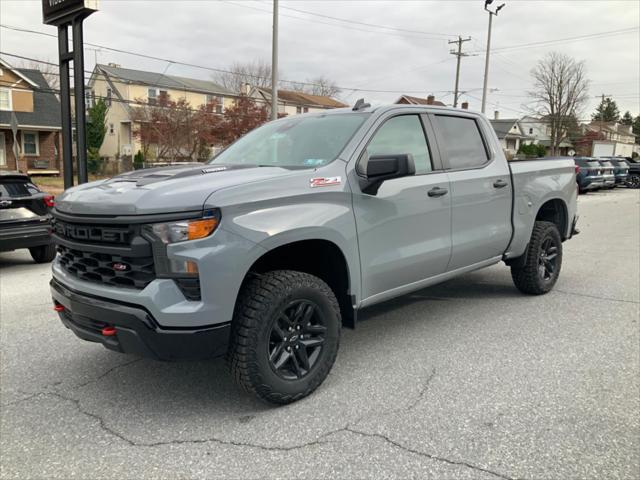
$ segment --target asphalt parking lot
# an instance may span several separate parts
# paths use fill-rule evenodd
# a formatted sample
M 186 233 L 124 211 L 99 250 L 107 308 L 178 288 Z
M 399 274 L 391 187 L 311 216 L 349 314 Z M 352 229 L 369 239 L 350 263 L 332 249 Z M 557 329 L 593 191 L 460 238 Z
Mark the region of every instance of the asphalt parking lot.
M 356 331 L 344 330 L 338 359 L 330 376 L 315 394 L 291 406 L 272 408 L 244 395 L 231 383 L 223 362 L 161 363 L 121 355 L 79 340 L 63 327 L 52 310 L 48 287 L 49 266 L 33 265 L 27 252 L 0 253 L 0 401 L 0 478 L 12 478 L 454 478 L 597 479 L 640 478 L 640 191 L 618 189 L 579 197 L 581 234 L 566 244 L 562 272 L 555 291 L 543 297 L 525 297 L 513 287 L 508 269 L 501 264 L 365 311 Z

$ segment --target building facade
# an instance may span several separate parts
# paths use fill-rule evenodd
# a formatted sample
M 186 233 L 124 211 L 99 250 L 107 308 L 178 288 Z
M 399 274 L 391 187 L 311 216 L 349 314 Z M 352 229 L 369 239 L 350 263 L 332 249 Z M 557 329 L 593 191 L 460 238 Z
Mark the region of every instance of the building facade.
M 31 174 L 60 174 L 62 170 L 61 151 L 61 128 L 60 105 L 57 97 L 40 71 L 31 69 L 14 68 L 0 58 L 0 169 L 15 170 Z
M 329 109 L 348 107 L 349 106 L 331 97 L 325 96 L 312 95 L 302 92 L 283 90 L 278 89 L 278 116 L 286 116 L 312 112 L 317 112 Z M 271 108 L 271 88 L 253 87 L 245 86 L 245 92 L 255 101 L 259 104 L 265 104 L 270 111 Z
M 238 95 L 211 81 L 202 80 L 124 68 L 114 64 L 104 65 L 98 64 L 93 71 L 86 90 L 86 104 L 89 108 L 100 98 L 105 100 L 108 110 L 106 121 L 107 132 L 100 150 L 100 156 L 110 160 L 134 155 L 142 148 L 136 133 L 139 127 L 134 120 L 133 110 L 143 105 L 154 105 L 164 96 L 176 102 L 183 98 L 194 109 L 204 105 L 211 105 L 214 112 L 220 114 L 233 105 Z

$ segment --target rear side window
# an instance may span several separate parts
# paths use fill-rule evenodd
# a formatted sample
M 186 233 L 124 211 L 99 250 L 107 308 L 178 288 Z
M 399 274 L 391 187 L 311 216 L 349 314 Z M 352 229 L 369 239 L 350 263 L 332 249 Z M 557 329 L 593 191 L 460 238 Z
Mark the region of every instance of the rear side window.
M 30 195 L 29 191 L 24 183 L 14 182 L 8 182 L 0 184 L 0 197 L 21 197 Z
M 359 166 L 359 171 L 366 171 L 366 162 L 369 156 L 403 154 L 412 154 L 415 165 L 416 174 L 431 172 L 432 168 L 431 160 L 425 135 L 419 115 L 404 115 L 391 118 L 385 122 L 382 126 L 374 135 L 367 147 L 365 157 Z
M 449 168 L 454 169 L 479 167 L 486 163 L 489 157 L 476 121 L 470 118 L 436 115 L 436 121 L 437 127 L 443 141 L 449 163 Z

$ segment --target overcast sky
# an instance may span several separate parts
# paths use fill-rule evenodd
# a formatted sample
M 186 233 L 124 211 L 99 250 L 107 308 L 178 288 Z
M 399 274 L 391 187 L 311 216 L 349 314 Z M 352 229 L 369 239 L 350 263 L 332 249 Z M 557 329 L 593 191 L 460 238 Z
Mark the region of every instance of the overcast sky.
M 280 0 L 280 78 L 301 81 L 321 75 L 329 77 L 344 89 L 340 97 L 350 103 L 361 97 L 373 102 L 393 102 L 402 92 L 423 96 L 432 93 L 446 103 L 452 103 L 455 72 L 455 59 L 447 42 L 459 35 L 472 37 L 463 50 L 478 55 L 463 58 L 460 89 L 469 93 L 461 98 L 470 102 L 472 109 L 479 109 L 483 76 L 488 17 L 481 0 L 451 1 L 432 1 Z M 522 115 L 526 107 L 531 67 L 549 51 L 560 51 L 585 62 L 590 80 L 592 101 L 581 117 L 588 118 L 597 104 L 596 95 L 612 95 L 623 112 L 630 109 L 635 117 L 640 111 L 640 1 L 524 0 L 504 0 L 507 5 L 494 20 L 489 87 L 498 90 L 490 93 L 487 111 L 500 110 L 502 118 Z M 223 68 L 235 61 L 271 58 L 271 1 L 225 0 L 100 0 L 100 11 L 85 21 L 85 41 L 111 47 L 209 67 Z M 114 62 L 126 67 L 210 79 L 210 71 L 103 50 L 98 52 L 86 48 L 86 69 L 92 70 L 96 56 L 100 63 Z M 0 28 L 0 51 L 52 61 L 57 59 L 57 39 Z M 56 28 L 42 25 L 41 0 L 0 0 L 0 24 L 54 33 Z M 636 30 L 549 44 L 522 46 L 532 43 L 634 28 Z M 384 92 L 353 92 L 354 88 L 390 91 Z M 3 55 L 5 60 L 15 64 L 18 60 Z M 317 15 L 291 10 L 303 10 Z

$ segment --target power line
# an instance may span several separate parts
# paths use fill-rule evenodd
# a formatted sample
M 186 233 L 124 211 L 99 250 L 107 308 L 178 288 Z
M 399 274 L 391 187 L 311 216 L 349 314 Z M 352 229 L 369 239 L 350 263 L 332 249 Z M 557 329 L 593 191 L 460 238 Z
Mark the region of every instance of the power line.
M 413 38 L 420 38 L 428 40 L 435 40 L 444 41 L 446 38 L 428 37 L 424 36 L 427 32 L 412 31 L 414 32 L 405 34 L 389 32 L 383 32 L 376 30 L 371 30 L 355 27 L 351 25 L 345 25 L 320 21 L 311 19 L 294 16 L 280 13 L 280 16 L 288 18 L 336 27 L 356 31 L 394 36 L 398 37 Z M 272 10 L 257 7 L 225 0 L 219 0 L 225 3 L 247 9 L 271 14 Z M 330 18 L 327 16 L 307 12 L 287 7 L 281 7 L 298 11 L 305 14 L 314 15 L 321 17 Z M 352 23 L 359 25 L 363 22 L 352 21 L 335 17 L 329 17 L 335 20 Z M 374 26 L 378 28 L 385 28 L 396 29 L 393 27 L 389 27 L 378 25 Z M 448 34 L 429 34 L 432 35 L 439 35 L 454 36 Z M 410 32 L 409 30 L 399 29 L 399 31 Z M 373 27 L 374 24 L 367 24 Z
M 430 35 L 448 37 L 452 37 L 457 36 L 452 34 L 429 32 L 399 28 L 395 27 L 382 25 L 363 22 L 326 15 L 290 7 L 281 7 L 281 8 L 323 18 L 330 19 L 347 23 L 373 27 L 395 31 L 426 35 Z
M 263 76 L 249 74 L 245 74 L 217 68 L 193 64 L 170 59 L 162 58 L 134 52 L 84 42 L 88 45 L 112 51 L 168 63 L 206 70 L 220 73 L 224 73 L 239 76 L 245 76 L 258 79 L 263 79 L 268 78 Z M 336 86 L 341 90 L 358 92 L 373 93 L 423 93 L 423 90 L 404 91 L 406 90 L 386 90 L 346 87 L 341 86 Z M 6 28 L 12 30 L 58 38 L 56 35 L 15 27 L 0 24 L 0 28 Z M 38 62 L 49 65 L 58 66 L 57 64 L 6 52 L 0 52 L 0 54 L 16 58 Z M 308 86 L 323 86 L 317 83 L 280 79 L 278 83 L 285 83 L 293 85 Z M 86 70 L 85 73 L 93 73 Z
M 509 46 L 496 48 L 491 50 L 493 52 L 516 49 L 550 45 L 551 44 L 569 43 L 575 41 L 585 40 L 595 38 L 604 38 L 604 37 L 620 35 L 636 32 L 640 29 L 638 26 L 629 28 L 602 32 L 578 36 L 561 38 L 557 39 L 513 45 Z

